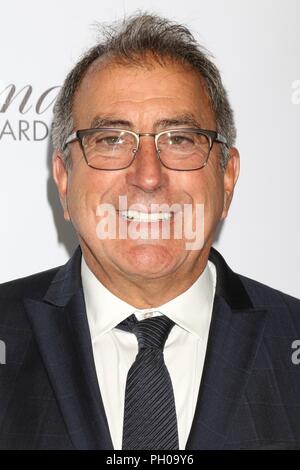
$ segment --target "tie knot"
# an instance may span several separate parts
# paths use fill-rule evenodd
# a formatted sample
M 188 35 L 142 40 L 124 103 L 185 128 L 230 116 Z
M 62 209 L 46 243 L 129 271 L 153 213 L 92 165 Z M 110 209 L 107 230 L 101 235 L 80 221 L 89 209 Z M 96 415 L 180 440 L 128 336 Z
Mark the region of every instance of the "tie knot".
M 156 317 L 140 321 L 134 324 L 132 331 L 137 337 L 139 349 L 144 348 L 152 348 L 164 350 L 163 349 L 166 341 L 171 330 L 175 323 L 166 316 L 158 316 Z
M 131 315 L 119 324 L 117 328 L 134 333 L 136 335 L 138 342 L 139 350 L 142 348 L 154 348 L 163 350 L 165 343 L 170 332 L 173 326 L 174 326 L 174 322 L 167 317 L 163 315 L 148 319 L 143 320 L 138 322 L 135 315 Z

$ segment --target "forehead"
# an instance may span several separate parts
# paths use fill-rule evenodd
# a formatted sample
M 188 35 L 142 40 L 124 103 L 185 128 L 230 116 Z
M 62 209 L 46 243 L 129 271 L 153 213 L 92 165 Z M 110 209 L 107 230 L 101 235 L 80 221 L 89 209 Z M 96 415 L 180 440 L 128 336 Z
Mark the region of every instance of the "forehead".
M 214 118 L 209 97 L 203 80 L 199 73 L 180 64 L 172 62 L 161 64 L 153 62 L 145 66 L 123 65 L 112 62 L 106 62 L 91 67 L 85 76 L 75 94 L 73 108 L 73 115 L 76 126 L 90 127 L 96 116 L 107 115 L 122 119 L 132 120 L 138 126 L 150 121 L 170 118 L 174 115 L 192 115 L 203 127 L 214 126 Z

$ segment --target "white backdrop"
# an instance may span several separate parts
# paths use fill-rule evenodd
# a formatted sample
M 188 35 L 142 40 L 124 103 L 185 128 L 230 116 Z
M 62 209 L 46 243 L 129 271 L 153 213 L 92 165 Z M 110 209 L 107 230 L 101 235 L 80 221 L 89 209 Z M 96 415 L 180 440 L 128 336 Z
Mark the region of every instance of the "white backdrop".
M 300 229 L 299 215 L 300 187 L 299 123 L 300 117 L 300 0 L 173 0 L 163 1 L 111 0 L 107 1 L 87 0 L 80 2 L 73 0 L 2 0 L 0 38 L 1 61 L 0 76 L 0 170 L 1 247 L 0 282 L 23 276 L 64 263 L 75 246 L 76 240 L 70 227 L 63 220 L 56 193 L 49 171 L 51 148 L 46 137 L 57 89 L 68 71 L 82 53 L 95 41 L 97 34 L 94 26 L 97 21 L 109 22 L 134 12 L 137 8 L 162 14 L 189 26 L 200 42 L 213 52 L 221 72 L 235 112 L 238 131 L 237 145 L 241 155 L 241 173 L 230 213 L 215 244 L 235 270 L 300 298 L 300 251 L 298 244 Z M 8 92 L 13 89 L 10 85 L 16 86 L 15 97 L 7 107 Z

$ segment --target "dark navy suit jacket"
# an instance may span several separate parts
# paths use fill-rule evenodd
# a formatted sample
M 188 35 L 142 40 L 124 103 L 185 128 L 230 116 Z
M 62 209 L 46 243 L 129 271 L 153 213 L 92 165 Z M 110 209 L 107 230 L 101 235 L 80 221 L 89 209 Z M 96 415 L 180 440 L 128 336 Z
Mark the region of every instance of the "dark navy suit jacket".
M 79 248 L 66 265 L 28 277 L 0 285 L 0 339 L 6 343 L 6 364 L 0 365 L 0 449 L 113 449 L 111 438 L 97 380 L 82 288 L 80 272 L 81 252 Z M 292 342 L 300 338 L 300 301 L 243 276 L 234 273 L 216 250 L 211 249 L 210 258 L 217 268 L 217 283 L 207 351 L 196 410 L 186 449 L 300 449 L 300 366 L 292 362 Z

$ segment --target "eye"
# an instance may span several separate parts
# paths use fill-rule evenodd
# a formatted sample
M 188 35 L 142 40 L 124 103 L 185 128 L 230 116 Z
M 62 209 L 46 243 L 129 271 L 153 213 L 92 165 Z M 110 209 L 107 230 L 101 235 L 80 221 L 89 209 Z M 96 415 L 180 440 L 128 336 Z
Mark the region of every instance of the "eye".
M 95 140 L 95 144 L 98 145 L 103 145 L 112 146 L 123 143 L 123 139 L 120 136 L 116 135 L 108 135 L 106 136 L 97 136 Z
M 169 144 L 174 145 L 191 144 L 193 143 L 193 139 L 189 136 L 185 135 L 177 134 L 175 135 L 170 135 L 168 141 L 169 139 Z

